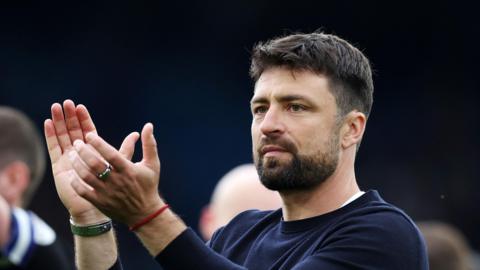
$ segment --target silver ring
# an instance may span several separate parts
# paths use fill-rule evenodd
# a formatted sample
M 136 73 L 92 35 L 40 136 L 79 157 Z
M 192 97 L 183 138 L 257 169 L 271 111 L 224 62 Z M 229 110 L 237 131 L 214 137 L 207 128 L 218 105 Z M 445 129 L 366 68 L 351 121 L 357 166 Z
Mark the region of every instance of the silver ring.
M 111 173 L 112 169 L 111 165 L 107 163 L 106 165 L 107 165 L 106 169 L 102 172 L 98 174 L 97 173 L 97 177 L 101 180 L 105 180 L 108 176 Z

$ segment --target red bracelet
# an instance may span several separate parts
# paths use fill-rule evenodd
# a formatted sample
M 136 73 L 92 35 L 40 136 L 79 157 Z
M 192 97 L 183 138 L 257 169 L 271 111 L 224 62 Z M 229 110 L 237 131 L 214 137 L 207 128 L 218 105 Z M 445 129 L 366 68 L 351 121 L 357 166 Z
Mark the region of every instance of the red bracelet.
M 149 222 L 170 207 L 168 206 L 170 205 L 166 204 L 163 206 L 158 210 L 152 214 L 146 217 L 146 218 L 135 224 L 130 227 L 129 228 L 130 231 L 135 231 L 135 230 Z

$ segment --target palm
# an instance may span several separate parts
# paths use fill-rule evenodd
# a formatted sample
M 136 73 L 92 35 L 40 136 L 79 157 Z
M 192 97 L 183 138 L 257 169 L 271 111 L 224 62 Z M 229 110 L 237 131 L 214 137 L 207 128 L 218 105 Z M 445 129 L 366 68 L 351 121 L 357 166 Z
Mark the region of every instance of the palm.
M 52 163 L 52 169 L 54 177 L 55 185 L 60 198 L 62 202 L 72 216 L 78 216 L 96 209 L 91 203 L 79 196 L 77 194 L 73 189 L 70 183 L 76 178 L 81 181 L 73 169 L 70 161 L 68 157 L 69 152 L 73 150 L 69 149 L 62 154 L 62 156 L 54 163 Z
M 58 195 L 69 212 L 71 216 L 78 216 L 88 212 L 93 212 L 97 211 L 93 205 L 78 195 L 71 186 L 72 181 L 76 180 L 80 180 L 73 169 L 68 154 L 74 151 L 72 144 L 75 140 L 84 140 L 85 135 L 89 132 L 96 133 L 96 129 L 86 108 L 82 104 L 76 107 L 72 101 L 68 100 L 63 103 L 63 108 L 58 104 L 54 104 L 51 109 L 52 119 L 45 120 L 45 135 L 52 164 L 52 170 Z

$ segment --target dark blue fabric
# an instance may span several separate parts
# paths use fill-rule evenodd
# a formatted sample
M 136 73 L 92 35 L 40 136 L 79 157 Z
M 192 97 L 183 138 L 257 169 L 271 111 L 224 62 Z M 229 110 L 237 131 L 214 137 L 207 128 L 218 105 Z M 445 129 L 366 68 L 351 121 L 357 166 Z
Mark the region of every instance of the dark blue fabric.
M 115 265 L 113 265 L 108 269 L 111 270 L 123 270 L 123 268 L 120 257 L 117 257 L 117 259 L 114 264 Z
M 237 216 L 226 226 L 217 231 L 209 243 L 210 249 L 189 229 L 172 242 L 156 259 L 166 270 L 173 269 L 294 269 L 300 270 L 317 269 L 339 270 L 344 269 L 389 269 L 428 270 L 426 247 L 420 233 L 410 218 L 402 211 L 384 201 L 376 191 L 370 191 L 346 206 L 326 214 L 303 220 L 286 222 L 282 221 L 282 211 L 247 211 Z
M 13 248 L 15 245 L 18 239 L 18 236 L 19 232 L 18 223 L 16 218 L 13 214 L 13 212 L 11 212 L 10 215 L 10 221 L 9 242 L 6 244 L 4 253 L 6 254 L 10 253 Z
M 8 258 L 2 257 L 10 253 L 17 243 L 21 232 L 19 228 L 20 224 L 16 216 L 12 212 L 11 217 L 10 234 L 10 238 L 5 250 L 4 255 L 0 254 L 0 259 L 9 263 L 3 263 L 0 265 L 0 269 L 11 270 L 23 269 L 24 270 L 49 269 L 60 269 L 64 270 L 75 269 L 72 254 L 69 254 L 64 244 L 58 239 L 49 245 L 45 246 L 35 243 L 34 238 L 34 232 L 35 226 L 32 222 L 32 213 L 27 211 L 28 217 L 28 225 L 24 224 L 21 226 L 28 226 L 29 228 L 28 232 L 30 235 L 30 241 L 28 244 L 28 249 L 22 258 L 21 264 L 17 266 L 8 261 Z

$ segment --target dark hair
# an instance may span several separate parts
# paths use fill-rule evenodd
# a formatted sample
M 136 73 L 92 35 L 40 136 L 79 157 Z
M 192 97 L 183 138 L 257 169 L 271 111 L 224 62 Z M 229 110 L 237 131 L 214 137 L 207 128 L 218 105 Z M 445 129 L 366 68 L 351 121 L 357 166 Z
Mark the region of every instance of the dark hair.
M 19 161 L 23 161 L 30 168 L 30 182 L 22 197 L 22 204 L 28 204 L 36 189 L 40 183 L 44 174 L 46 163 L 45 151 L 43 141 L 34 123 L 23 113 L 15 109 L 4 106 L 0 106 L 0 170 L 12 162 Z
M 364 56 L 362 52 L 344 40 L 334 35 L 326 34 L 318 32 L 308 34 L 295 34 L 277 38 L 264 42 L 259 43 L 254 46 L 250 71 L 251 78 L 256 82 L 265 70 L 276 67 L 285 67 L 294 71 L 308 70 L 320 74 L 324 74 L 329 78 L 330 90 L 335 97 L 340 116 L 343 116 L 355 109 L 364 113 L 368 118 L 373 101 L 373 87 L 372 72 L 368 59 Z

